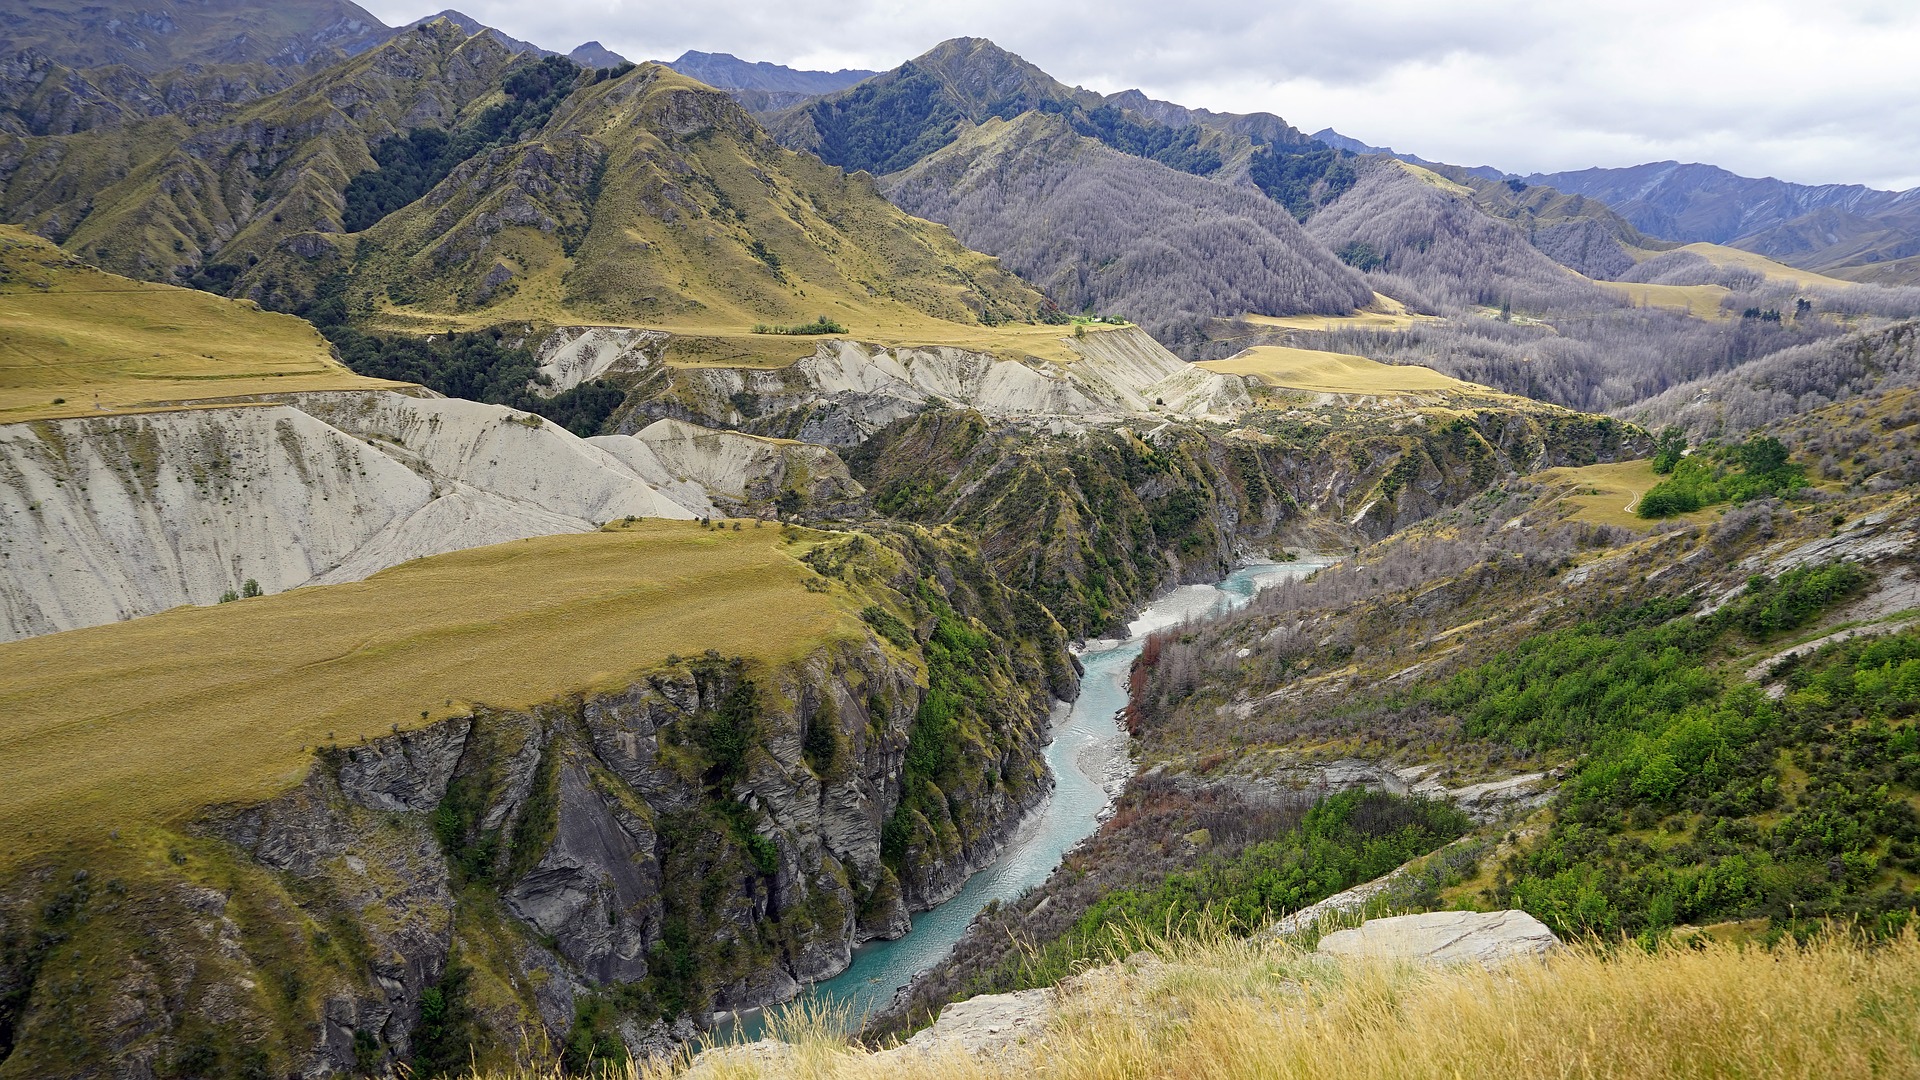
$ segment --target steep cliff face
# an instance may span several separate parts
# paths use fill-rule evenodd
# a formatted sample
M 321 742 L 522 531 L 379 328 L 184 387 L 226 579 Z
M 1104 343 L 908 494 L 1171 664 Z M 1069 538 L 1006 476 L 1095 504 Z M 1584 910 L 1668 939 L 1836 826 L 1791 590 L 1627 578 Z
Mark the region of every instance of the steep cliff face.
M 1097 636 L 1118 630 L 1131 608 L 1167 585 L 1218 580 L 1241 558 L 1286 547 L 1333 551 L 1376 539 L 1477 495 L 1502 478 L 1558 465 L 1614 460 L 1644 451 L 1647 437 L 1632 425 L 1552 408 L 1429 409 L 1373 399 L 1306 409 L 1266 409 L 1248 414 L 1237 429 L 1162 422 L 1142 433 L 1124 425 L 1061 431 L 1053 425 L 992 418 L 973 411 L 932 411 L 896 422 L 846 454 L 852 472 L 871 492 L 876 513 L 907 520 L 955 523 L 976 537 L 983 555 L 1007 583 L 1043 602 L 1075 636 Z
M 856 942 L 905 933 L 909 914 L 956 892 L 969 872 L 991 860 L 1050 783 L 1039 756 L 1051 700 L 1076 690 L 1064 633 L 1038 606 L 1000 586 L 977 558 L 953 540 L 908 527 L 829 538 L 804 557 L 815 572 L 872 597 L 860 633 L 824 641 L 781 662 L 722 656 L 668 657 L 648 676 L 620 689 L 578 694 L 523 713 L 484 710 L 360 745 L 322 748 L 303 783 L 261 804 L 210 808 L 182 825 L 119 834 L 11 879 L 0 899 L 0 1075 L 324 1075 L 408 1062 L 425 1071 L 503 1057 L 524 1039 L 639 1051 L 686 1038 L 712 1013 L 778 1001 L 846 966 Z

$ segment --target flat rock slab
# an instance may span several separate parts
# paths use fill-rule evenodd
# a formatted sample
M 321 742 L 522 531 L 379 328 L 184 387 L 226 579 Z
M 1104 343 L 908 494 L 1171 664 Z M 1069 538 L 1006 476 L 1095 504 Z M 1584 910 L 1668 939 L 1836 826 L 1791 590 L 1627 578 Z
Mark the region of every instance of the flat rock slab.
M 1018 1052 L 1043 1033 L 1054 1012 L 1054 992 L 1050 987 L 1003 994 L 982 995 L 945 1006 L 934 1025 L 915 1034 L 902 1046 L 875 1057 L 938 1056 L 956 1051 L 975 1056 L 998 1057 Z
M 1440 964 L 1470 962 L 1491 966 L 1513 959 L 1542 956 L 1561 944 L 1551 930 L 1526 912 L 1511 910 L 1491 913 L 1452 911 L 1406 915 L 1372 920 L 1359 927 L 1330 933 L 1321 939 L 1317 950 L 1325 954 Z

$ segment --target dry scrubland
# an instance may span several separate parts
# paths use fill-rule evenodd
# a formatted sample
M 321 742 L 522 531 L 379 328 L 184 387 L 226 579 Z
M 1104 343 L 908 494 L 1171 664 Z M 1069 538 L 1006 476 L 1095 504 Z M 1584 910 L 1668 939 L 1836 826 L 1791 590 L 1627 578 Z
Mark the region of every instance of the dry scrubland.
M 305 321 L 198 291 L 130 280 L 83 265 L 46 241 L 11 226 L 0 226 L 0 423 L 150 409 L 167 403 L 297 391 L 385 388 L 403 385 L 356 375 L 332 359 L 326 341 Z
M 299 783 L 322 745 L 345 744 L 469 712 L 475 703 L 505 709 L 533 707 L 574 692 L 618 688 L 673 653 L 696 656 L 707 650 L 774 661 L 860 625 L 840 594 L 808 591 L 801 582 L 816 576 L 796 559 L 809 542 L 775 527 L 710 532 L 697 523 L 648 521 L 599 533 L 538 538 L 418 560 L 356 582 L 202 607 L 0 645 L 0 753 L 8 779 L 0 788 L 0 869 L 57 849 L 101 841 L 110 831 L 168 824 L 207 805 L 262 799 Z
M 1411 365 L 1388 365 L 1358 355 L 1278 346 L 1258 346 L 1226 359 L 1201 362 L 1195 365 L 1214 372 L 1257 377 L 1270 386 L 1318 392 L 1372 394 L 1444 391 L 1490 393 L 1486 388 L 1463 382 L 1426 367 Z
M 1537 1080 L 1541 1078 L 1745 1078 L 1910 1077 L 1920 1073 L 1920 940 L 1911 933 L 1873 948 L 1840 937 L 1766 950 L 1711 941 L 1660 949 L 1572 947 L 1544 963 L 1516 965 L 1490 972 L 1469 966 L 1436 971 L 1361 962 L 1336 965 L 1272 939 L 1164 947 L 1170 964 L 1131 962 L 1084 976 L 1026 1055 L 985 1062 L 956 1054 L 934 1058 L 872 1056 L 842 1047 L 819 1018 L 788 1019 L 786 1033 L 801 1049 L 787 1065 L 703 1063 L 695 1072 L 702 1080 L 992 1078 L 1079 1080 L 1161 1077 L 1263 1080 Z M 664 1080 L 676 1067 L 612 1070 L 633 1080 Z M 484 1075 L 484 1080 L 534 1080 L 550 1073 Z

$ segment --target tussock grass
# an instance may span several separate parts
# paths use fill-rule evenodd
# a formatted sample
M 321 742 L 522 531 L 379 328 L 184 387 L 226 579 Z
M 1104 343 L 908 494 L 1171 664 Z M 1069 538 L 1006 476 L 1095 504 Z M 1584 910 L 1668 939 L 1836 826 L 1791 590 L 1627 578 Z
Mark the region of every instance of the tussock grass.
M 314 760 L 312 750 L 470 713 L 475 705 L 524 709 L 574 693 L 621 688 L 674 653 L 695 657 L 708 649 L 774 663 L 842 634 L 858 634 L 857 603 L 839 590 L 815 593 L 802 585 L 818 576 L 797 560 L 809 542 L 787 543 L 780 528 L 709 531 L 694 523 L 648 521 L 595 534 L 544 537 L 416 560 L 360 581 L 163 614 L 0 645 L 0 869 L 75 844 L 99 842 L 112 831 L 169 824 L 205 806 L 265 798 L 299 783 Z
M 0 423 L 151 409 L 170 403 L 298 391 L 385 388 L 406 385 L 357 376 L 333 359 L 325 340 L 304 320 L 263 311 L 254 305 L 188 289 L 130 280 L 78 263 L 45 240 L 11 226 L 0 226 Z
M 1596 281 L 1599 287 L 1622 295 L 1636 306 L 1682 311 L 1702 320 L 1721 321 L 1731 318 L 1731 314 L 1722 309 L 1722 302 L 1731 292 L 1725 287 L 1717 284 L 1679 285 L 1608 281 Z
M 1428 367 L 1412 365 L 1388 365 L 1358 355 L 1278 346 L 1258 346 L 1222 360 L 1201 362 L 1196 365 L 1211 371 L 1256 377 L 1271 386 L 1318 392 L 1375 394 L 1444 391 L 1487 394 L 1489 390 L 1445 375 Z
M 1875 947 L 1835 934 L 1803 947 L 1788 944 L 1769 950 L 1710 941 L 1660 949 L 1573 947 L 1544 962 L 1516 964 L 1491 972 L 1474 967 L 1428 970 L 1378 963 L 1333 963 L 1268 938 L 1174 945 L 1165 964 L 1133 962 L 1091 973 L 1068 991 L 1050 1027 L 1025 1053 L 988 1061 L 864 1053 L 834 1044 L 829 1018 L 802 1016 L 786 1034 L 797 1039 L 799 1052 L 784 1060 L 736 1052 L 724 1067 L 703 1062 L 696 1075 L 706 1077 L 907 1080 L 936 1077 L 1089 1080 L 1156 1077 L 1231 1080 L 1416 1080 L 1578 1078 L 1763 1078 L 1908 1077 L 1920 1074 L 1920 939 L 1911 932 Z M 674 1066 L 614 1071 L 636 1080 L 665 1080 Z

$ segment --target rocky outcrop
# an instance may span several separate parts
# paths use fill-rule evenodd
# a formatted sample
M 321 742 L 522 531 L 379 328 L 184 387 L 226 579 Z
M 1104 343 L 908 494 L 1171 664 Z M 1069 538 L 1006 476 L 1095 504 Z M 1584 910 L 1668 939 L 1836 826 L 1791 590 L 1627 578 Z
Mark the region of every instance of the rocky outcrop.
M 1490 967 L 1514 960 L 1541 957 L 1561 944 L 1549 928 L 1524 911 L 1511 910 L 1498 912 L 1444 911 L 1373 919 L 1356 928 L 1335 931 L 1319 940 L 1318 951 L 1326 955 L 1437 964 L 1475 963 Z
M 665 332 L 619 327 L 557 327 L 534 348 L 539 361 L 538 374 L 545 379 L 529 388 L 544 396 L 551 396 L 597 379 L 629 375 L 646 369 L 669 336 Z
M 849 517 L 861 513 L 865 491 L 849 474 L 846 464 L 830 448 L 808 443 L 706 429 L 680 420 L 659 420 L 631 436 L 604 436 L 588 441 L 607 449 L 622 440 L 637 441 L 650 449 L 672 481 L 697 485 L 719 510 L 733 516 L 805 512 L 811 517 Z
M 640 383 L 624 430 L 632 431 L 654 418 L 673 418 L 838 447 L 855 446 L 886 425 L 932 408 L 970 408 L 992 417 L 1043 417 L 1112 422 L 1140 416 L 1224 419 L 1238 414 L 1252 404 L 1243 378 L 1200 370 L 1174 356 L 1139 329 L 1130 327 L 1065 339 L 1082 357 L 1069 365 L 1033 358 L 1010 359 L 953 347 L 885 347 L 841 339 L 821 341 L 812 355 L 784 368 L 660 368 Z
M 539 535 L 587 531 L 624 516 L 685 518 L 712 512 L 704 495 L 681 486 L 662 493 L 630 464 L 541 419 L 506 407 L 380 391 L 289 395 L 272 403 L 0 426 L 0 640 L 131 618 L 182 604 L 210 604 L 252 579 L 266 592 L 362 579 L 386 567 L 423 556 Z

